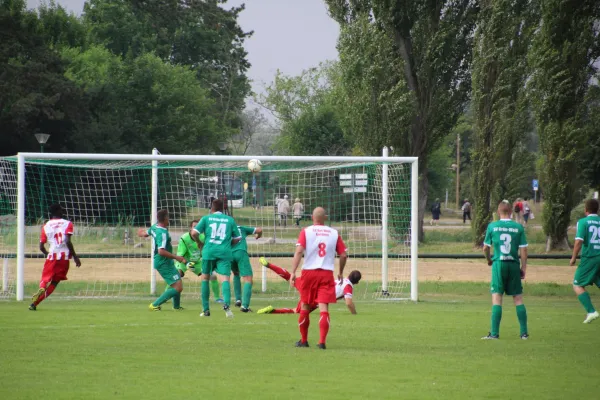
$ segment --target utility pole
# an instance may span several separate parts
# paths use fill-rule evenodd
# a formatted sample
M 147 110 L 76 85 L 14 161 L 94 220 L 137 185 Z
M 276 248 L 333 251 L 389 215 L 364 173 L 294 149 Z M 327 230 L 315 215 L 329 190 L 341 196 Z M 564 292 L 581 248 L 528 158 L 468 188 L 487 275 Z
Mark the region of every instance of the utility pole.
M 460 175 L 460 136 L 458 133 L 456 143 L 457 147 L 456 152 L 456 206 L 459 210 L 460 208 Z

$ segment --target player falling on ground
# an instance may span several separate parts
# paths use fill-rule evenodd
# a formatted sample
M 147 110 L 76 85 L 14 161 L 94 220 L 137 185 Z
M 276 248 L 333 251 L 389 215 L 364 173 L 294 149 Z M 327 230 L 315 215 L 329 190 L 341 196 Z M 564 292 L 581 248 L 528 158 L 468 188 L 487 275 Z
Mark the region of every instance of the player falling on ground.
M 592 304 L 589 294 L 584 287 L 595 284 L 600 289 L 600 217 L 598 216 L 599 206 L 598 200 L 594 199 L 590 199 L 585 202 L 585 211 L 586 217 L 578 221 L 575 242 L 570 265 L 575 265 L 578 254 L 582 250 L 580 263 L 574 275 L 573 287 L 578 299 L 586 311 L 587 315 L 583 322 L 587 324 L 600 317 L 600 313 L 596 310 Z
M 182 278 L 188 270 L 198 276 L 201 276 L 201 269 L 200 265 L 201 257 L 201 250 L 191 236 L 192 230 L 197 224 L 199 220 L 193 220 L 190 225 L 190 231 L 182 235 L 179 241 L 177 249 L 177 255 L 183 257 L 187 260 L 187 264 L 176 261 L 175 266 Z M 220 297 L 220 289 L 216 274 L 212 273 L 210 282 L 215 301 L 218 303 L 222 303 L 223 301 Z M 199 242 L 204 243 L 204 235 L 200 235 Z M 167 291 L 170 286 L 167 285 Z
M 231 293 L 230 286 L 231 264 L 233 259 L 232 250 L 232 246 L 238 243 L 241 239 L 241 235 L 237 226 L 233 218 L 227 215 L 223 214 L 224 205 L 222 200 L 217 199 L 212 202 L 211 214 L 204 216 L 193 230 L 192 237 L 202 248 L 202 260 L 201 264 L 202 274 L 202 296 L 203 312 L 199 315 L 202 317 L 210 317 L 209 300 L 209 280 L 212 272 L 216 270 L 218 278 L 222 285 L 221 289 L 224 301 L 223 308 L 227 318 L 232 318 L 233 314 L 230 309 Z M 199 243 L 199 238 L 202 233 L 206 238 L 203 246 Z
M 157 212 L 157 223 L 153 225 L 148 229 L 140 228 L 138 231 L 138 237 L 147 237 L 152 236 L 153 240 L 153 266 L 170 287 L 158 298 L 148 306 L 151 311 L 160 311 L 162 304 L 173 298 L 173 308 L 176 310 L 183 310 L 180 304 L 183 287 L 180 275 L 174 264 L 174 260 L 184 264 L 188 263 L 186 259 L 173 253 L 170 234 L 168 230 L 169 222 L 169 216 L 168 211 L 163 209 Z
M 233 263 L 232 261 L 233 282 L 235 298 L 235 306 L 240 308 L 242 312 L 246 313 L 250 311 L 249 306 L 252 293 L 253 277 L 253 273 L 252 268 L 247 250 L 247 244 L 246 237 L 253 234 L 257 240 L 262 236 L 262 228 L 256 227 L 238 226 L 242 237 L 240 241 L 233 246 Z M 244 280 L 243 297 L 242 294 L 241 281 Z
M 521 279 L 525 279 L 527 264 L 527 242 L 525 232 L 522 225 L 511 220 L 510 216 L 512 211 L 509 203 L 501 202 L 498 207 L 498 213 L 500 220 L 489 224 L 486 233 L 484 241 L 484 253 L 488 263 L 492 268 L 491 284 L 492 302 L 491 329 L 487 336 L 481 339 L 499 339 L 499 329 L 502 316 L 502 302 L 504 293 L 513 297 L 517 316 L 520 326 L 520 338 L 524 340 L 528 339 L 527 316 L 522 294 L 523 290 Z M 490 247 L 494 248 L 493 257 L 490 256 Z M 519 264 L 519 251 L 521 260 Z
M 81 267 L 81 263 L 76 253 L 71 239 L 74 232 L 74 228 L 73 223 L 63 218 L 64 211 L 60 204 L 52 204 L 49 209 L 51 218 L 42 228 L 39 248 L 46 258 L 38 291 L 32 296 L 32 303 L 29 307 L 29 310 L 36 311 L 38 306 L 42 301 L 53 293 L 60 281 L 67 280 L 67 276 L 69 268 L 69 261 L 72 257 L 77 267 Z M 49 251 L 44 247 L 47 242 L 49 245 Z
M 330 325 L 330 316 L 328 310 L 328 304 L 336 302 L 335 284 L 333 275 L 336 252 L 339 257 L 339 272 L 338 279 L 343 281 L 343 272 L 347 259 L 347 249 L 338 231 L 333 228 L 324 225 L 326 218 L 325 210 L 321 207 L 316 207 L 312 214 L 313 224 L 300 232 L 293 260 L 290 282 L 291 286 L 295 286 L 296 272 L 304 254 L 304 262 L 302 268 L 302 280 L 298 288 L 300 292 L 302 305 L 299 318 L 299 328 L 301 335 L 301 340 L 296 343 L 296 347 L 308 347 L 308 330 L 310 322 L 310 305 L 317 303 L 320 310 L 320 318 L 319 322 L 320 336 L 318 348 L 326 350 L 326 339 Z
M 357 270 L 353 270 L 348 276 L 341 281 L 338 278 L 335 282 L 336 292 L 336 299 L 340 300 L 343 298 L 351 314 L 357 314 L 355 306 L 353 302 L 353 286 L 359 283 L 361 279 L 361 273 Z M 301 309 L 301 302 L 300 301 L 295 309 L 289 308 L 283 308 L 275 309 L 270 305 L 257 311 L 257 314 L 285 314 L 300 313 Z M 267 261 L 264 257 L 260 257 L 259 262 L 265 267 L 270 269 L 286 281 L 289 281 L 291 274 L 286 270 Z M 296 279 L 295 285 L 296 289 L 301 285 L 302 276 Z M 314 311 L 319 306 L 313 303 L 310 307 L 310 312 Z

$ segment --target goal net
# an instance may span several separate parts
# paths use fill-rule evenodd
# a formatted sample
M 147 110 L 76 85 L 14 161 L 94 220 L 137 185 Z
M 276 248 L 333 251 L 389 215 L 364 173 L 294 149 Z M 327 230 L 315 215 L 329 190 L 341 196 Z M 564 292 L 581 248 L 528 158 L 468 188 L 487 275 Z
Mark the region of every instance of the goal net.
M 1 297 L 22 299 L 37 289 L 44 261 L 39 249 L 40 228 L 47 219 L 49 205 L 60 202 L 75 227 L 73 242 L 83 266 L 78 269 L 72 264 L 68 279 L 53 296 L 89 297 L 141 297 L 164 291 L 165 283 L 151 268 L 151 240 L 137 238 L 137 229 L 151 225 L 158 209 L 168 209 L 170 217 L 170 229 L 174 250 L 180 237 L 189 230 L 191 222 L 207 214 L 212 200 L 218 198 L 226 200 L 226 212 L 232 215 L 238 225 L 262 227 L 264 236 L 258 240 L 251 236 L 247 238 L 250 258 L 254 273 L 255 296 L 298 297 L 279 276 L 261 266 L 257 259 L 262 256 L 277 265 L 290 270 L 296 241 L 301 228 L 311 224 L 311 211 L 318 206 L 324 207 L 328 216 L 327 224 L 339 230 L 350 252 L 346 272 L 356 269 L 362 272 L 363 280 L 354 290 L 357 298 L 416 298 L 416 236 L 411 235 L 416 224 L 416 200 L 410 193 L 416 193 L 416 158 L 346 157 L 261 157 L 262 170 L 255 174 L 248 171 L 247 164 L 252 157 L 223 156 L 103 155 L 25 153 L 18 156 L 0 159 L 0 266 L 3 272 Z M 184 297 L 199 298 L 200 278 L 188 272 L 184 279 Z

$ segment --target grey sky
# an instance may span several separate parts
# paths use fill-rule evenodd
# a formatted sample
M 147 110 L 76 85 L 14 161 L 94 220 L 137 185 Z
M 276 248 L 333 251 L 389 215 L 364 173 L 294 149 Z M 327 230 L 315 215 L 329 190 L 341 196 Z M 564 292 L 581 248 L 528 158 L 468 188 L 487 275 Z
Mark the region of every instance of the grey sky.
M 315 66 L 320 62 L 337 58 L 336 43 L 339 31 L 338 24 L 329 17 L 323 0 L 229 0 L 225 7 L 246 4 L 246 9 L 240 16 L 240 24 L 244 30 L 255 32 L 253 37 L 246 42 L 249 60 L 252 65 L 249 75 L 253 82 L 254 92 L 260 92 L 266 83 L 270 82 L 278 69 L 289 75 L 299 74 L 302 70 Z M 58 3 L 79 15 L 82 11 L 84 0 L 57 0 Z M 29 7 L 37 7 L 41 0 L 28 0 Z

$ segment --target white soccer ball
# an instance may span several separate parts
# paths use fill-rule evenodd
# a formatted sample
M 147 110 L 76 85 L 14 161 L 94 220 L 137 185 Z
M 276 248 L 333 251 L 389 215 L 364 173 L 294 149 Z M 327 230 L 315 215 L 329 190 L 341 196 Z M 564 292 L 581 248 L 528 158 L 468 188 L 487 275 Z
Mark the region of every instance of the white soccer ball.
M 253 159 L 248 162 L 248 167 L 249 171 L 255 173 L 260 172 L 262 165 L 261 161 L 257 159 Z

